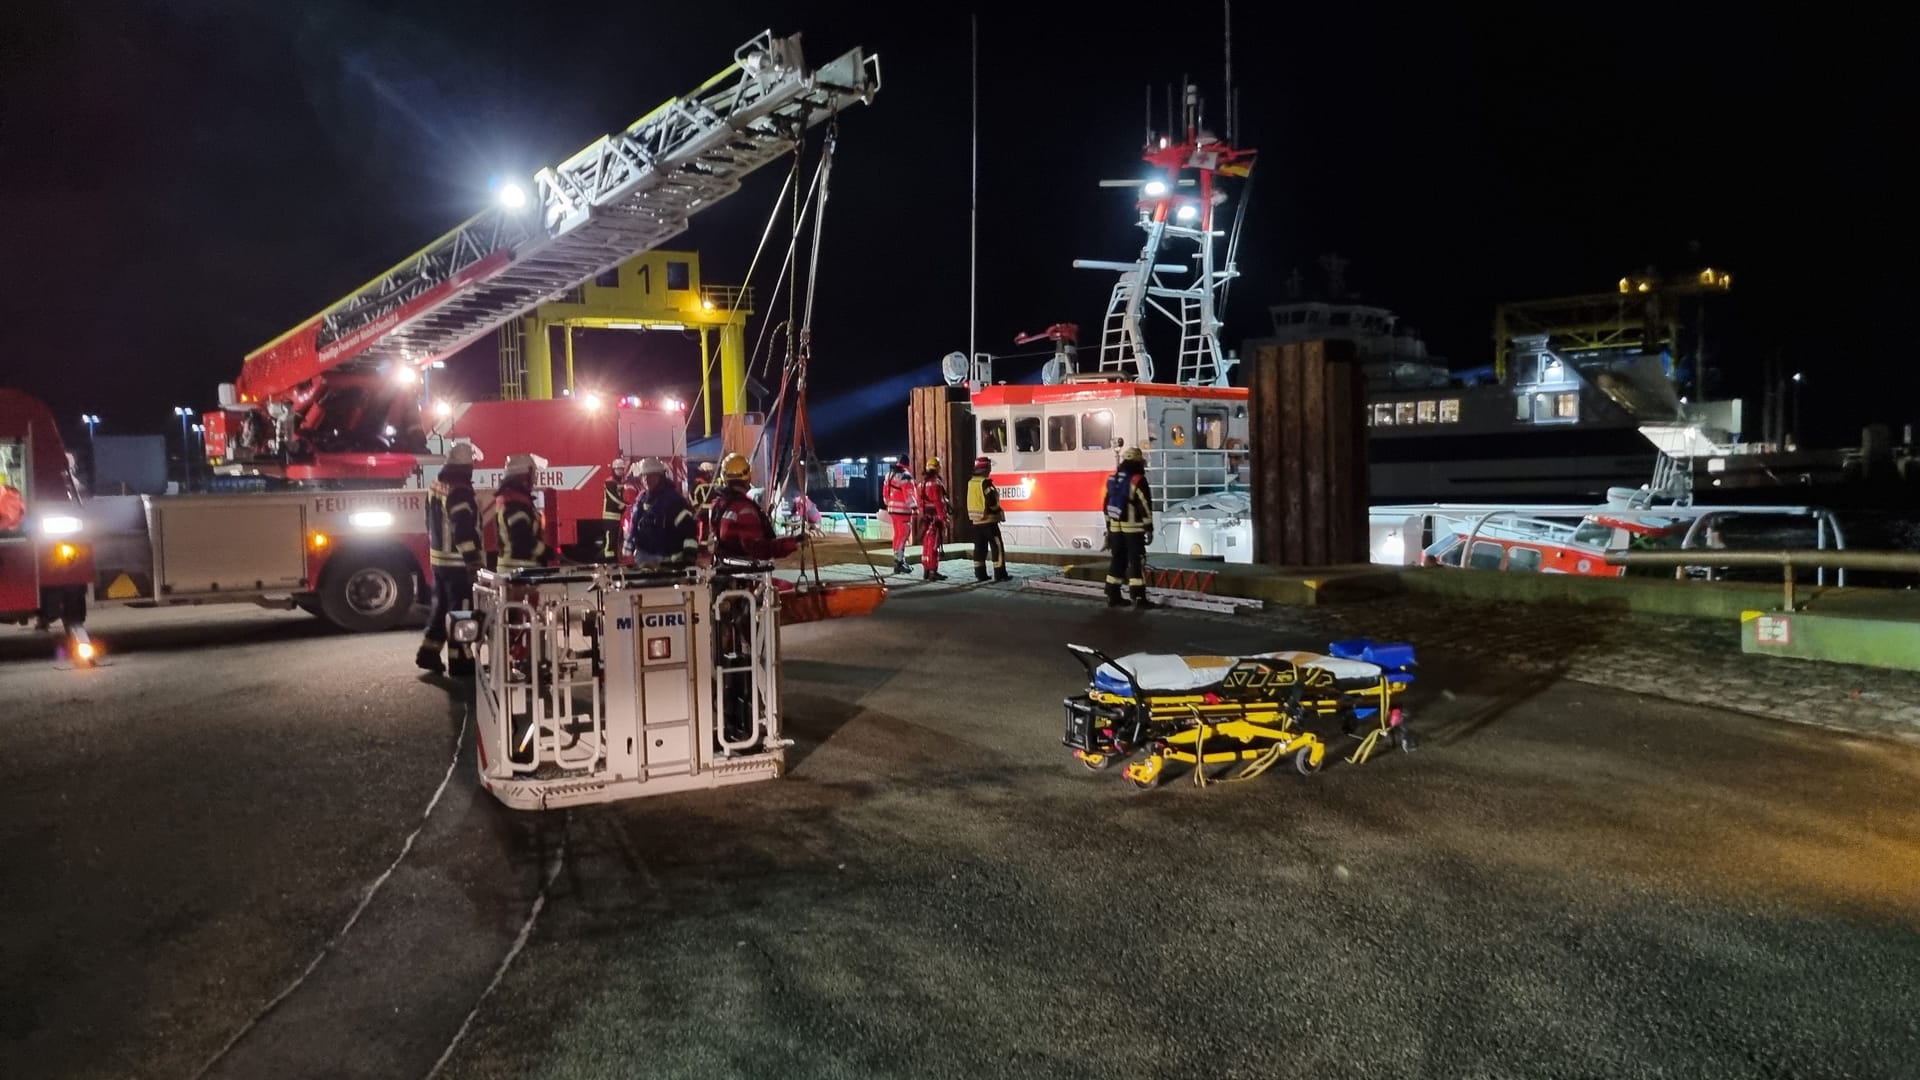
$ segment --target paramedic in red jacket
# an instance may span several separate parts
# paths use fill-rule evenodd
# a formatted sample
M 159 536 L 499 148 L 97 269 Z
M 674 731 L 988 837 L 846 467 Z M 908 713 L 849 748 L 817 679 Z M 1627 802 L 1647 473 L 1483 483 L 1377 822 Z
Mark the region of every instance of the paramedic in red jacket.
M 940 463 L 938 457 L 931 457 L 917 491 L 918 505 L 924 529 L 922 558 L 923 578 L 928 581 L 946 580 L 946 576 L 938 572 L 941 545 L 945 538 L 949 524 L 947 490 L 939 471 Z
M 752 480 L 750 464 L 746 458 L 736 453 L 727 455 L 721 465 L 722 486 L 716 494 L 709 510 L 716 559 L 726 558 L 770 561 L 790 555 L 799 547 L 802 537 L 777 536 L 767 515 L 747 493 Z
M 893 532 L 894 574 L 904 574 L 908 572 L 905 556 L 906 547 L 911 538 L 916 507 L 916 485 L 905 460 L 895 460 L 891 466 L 890 473 L 883 485 L 882 493 L 884 506 L 891 519 Z

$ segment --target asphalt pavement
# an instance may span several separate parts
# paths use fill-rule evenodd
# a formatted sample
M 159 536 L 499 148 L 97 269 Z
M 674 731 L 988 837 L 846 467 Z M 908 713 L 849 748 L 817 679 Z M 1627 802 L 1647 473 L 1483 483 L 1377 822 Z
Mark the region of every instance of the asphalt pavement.
M 996 587 L 910 586 L 870 617 L 787 629 L 783 691 L 793 768 L 778 781 L 543 815 L 504 810 L 477 789 L 461 688 L 412 669 L 413 634 L 336 635 L 305 616 L 238 609 L 100 613 L 94 627 L 112 662 L 98 671 L 59 670 L 47 639 L 0 630 L 0 682 L 10 767 L 0 831 L 0 1076 L 688 1076 L 1909 1077 L 1920 1074 L 1920 807 L 1920 748 L 1659 699 L 1495 662 L 1472 652 L 1470 631 L 1423 650 L 1412 720 L 1421 749 L 1199 789 L 1178 775 L 1149 793 L 1081 767 L 1060 744 L 1061 702 L 1083 679 L 1063 644 L 1208 653 L 1323 646 L 1300 617 L 1118 611 Z

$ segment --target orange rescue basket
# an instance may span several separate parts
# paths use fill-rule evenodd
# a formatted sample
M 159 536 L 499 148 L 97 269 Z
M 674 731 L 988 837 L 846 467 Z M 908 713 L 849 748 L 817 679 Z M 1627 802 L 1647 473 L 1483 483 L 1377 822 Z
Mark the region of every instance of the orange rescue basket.
M 821 585 L 780 592 L 779 623 L 783 626 L 837 618 L 862 616 L 872 614 L 885 599 L 888 590 L 884 584 L 873 582 Z

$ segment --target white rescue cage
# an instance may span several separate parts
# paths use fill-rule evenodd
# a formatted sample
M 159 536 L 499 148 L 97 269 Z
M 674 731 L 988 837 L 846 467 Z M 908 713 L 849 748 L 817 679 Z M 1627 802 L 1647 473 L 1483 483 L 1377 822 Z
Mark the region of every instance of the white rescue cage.
M 502 803 L 518 809 L 558 808 L 780 777 L 787 745 L 780 728 L 778 594 L 766 563 L 659 572 L 607 566 L 578 570 L 539 569 L 478 573 L 472 612 L 454 613 L 450 635 L 475 647 L 478 768 L 481 784 Z

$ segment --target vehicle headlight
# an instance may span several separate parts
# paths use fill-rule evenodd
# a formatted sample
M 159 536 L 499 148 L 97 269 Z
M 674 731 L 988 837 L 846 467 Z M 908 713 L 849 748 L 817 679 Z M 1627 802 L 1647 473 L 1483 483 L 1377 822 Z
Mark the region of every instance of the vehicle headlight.
M 393 516 L 390 512 L 382 510 L 368 510 L 351 513 L 349 517 L 350 524 L 356 528 L 379 529 L 390 527 L 393 522 Z
M 470 613 L 452 613 L 449 632 L 452 640 L 464 644 L 470 644 L 478 640 L 481 629 L 479 619 Z
M 69 515 L 51 515 L 41 519 L 41 532 L 47 536 L 64 536 L 77 534 L 81 530 L 82 524 L 79 518 Z

